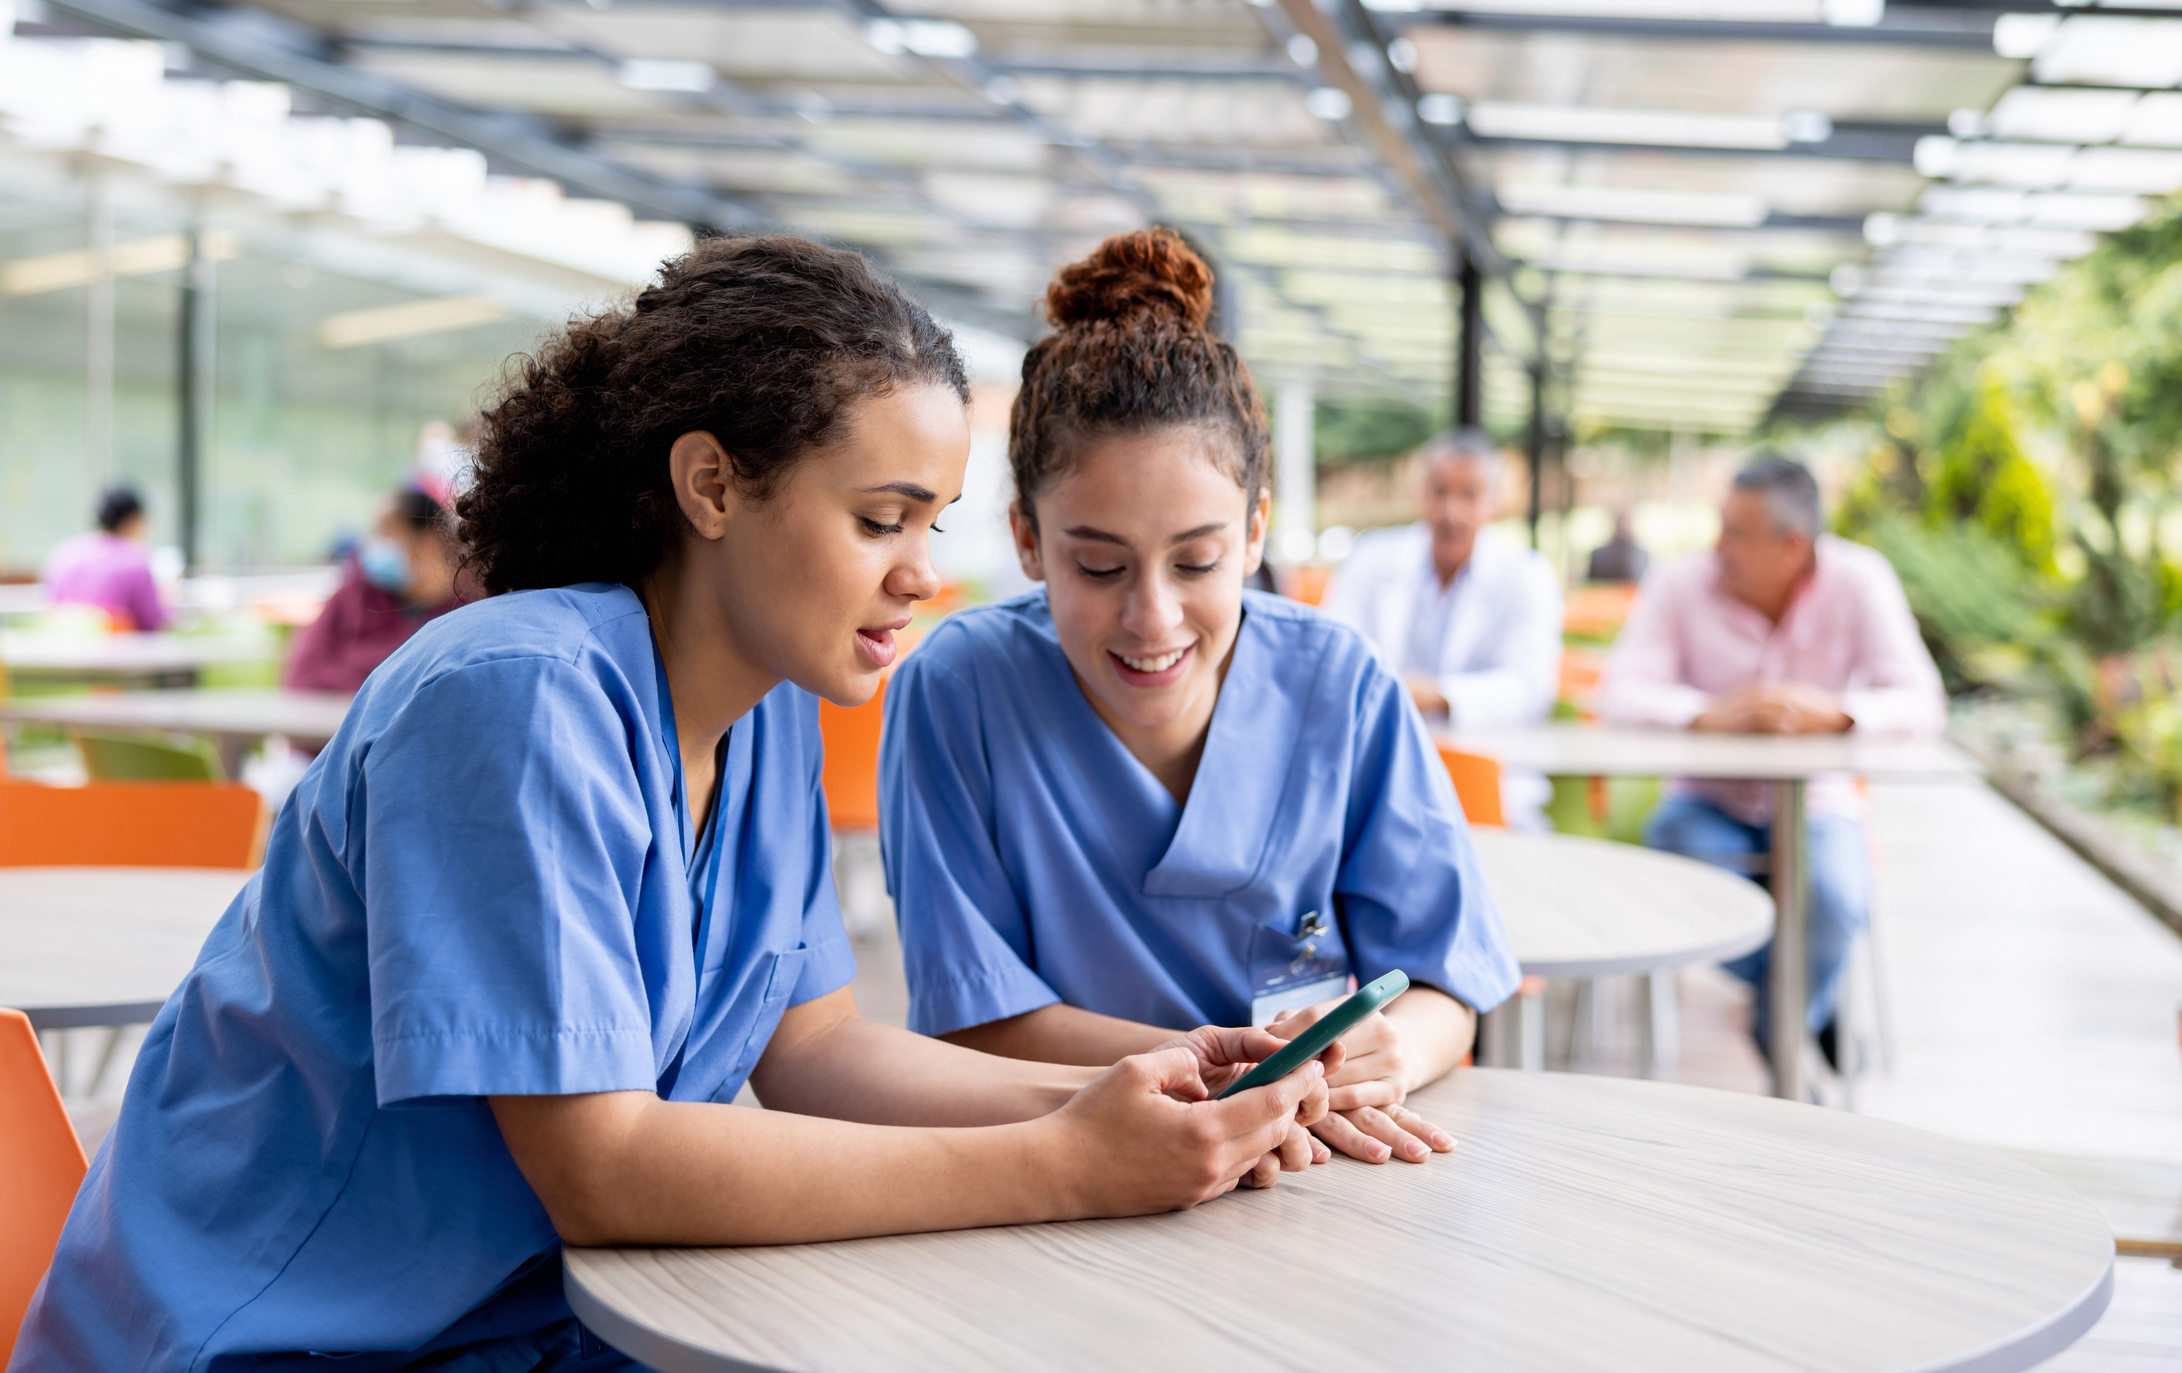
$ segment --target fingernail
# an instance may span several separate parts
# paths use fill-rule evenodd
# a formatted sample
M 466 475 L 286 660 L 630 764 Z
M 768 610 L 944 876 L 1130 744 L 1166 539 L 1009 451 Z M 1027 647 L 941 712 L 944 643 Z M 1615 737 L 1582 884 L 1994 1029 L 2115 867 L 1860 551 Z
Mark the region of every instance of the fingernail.
M 1391 1151 L 1384 1145 L 1377 1145 L 1374 1149 L 1372 1156 L 1375 1160 L 1382 1160 L 1389 1156 Z
M 1403 1146 L 1403 1153 L 1405 1157 L 1415 1161 L 1421 1161 L 1427 1156 L 1429 1151 L 1424 1145 L 1413 1141 Z
M 1434 1131 L 1431 1136 L 1431 1142 L 1435 1148 L 1443 1150 L 1452 1148 L 1455 1143 L 1453 1137 L 1442 1131 Z

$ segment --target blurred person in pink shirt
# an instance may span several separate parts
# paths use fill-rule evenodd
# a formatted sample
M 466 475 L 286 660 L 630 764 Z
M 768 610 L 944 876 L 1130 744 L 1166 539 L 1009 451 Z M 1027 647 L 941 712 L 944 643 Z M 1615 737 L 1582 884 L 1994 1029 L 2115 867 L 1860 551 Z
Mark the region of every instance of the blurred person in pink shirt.
M 50 554 L 43 575 L 49 602 L 55 605 L 86 605 L 106 610 L 119 630 L 154 631 L 165 627 L 173 618 L 158 594 L 144 543 L 149 521 L 139 496 L 128 486 L 115 486 L 103 495 L 97 514 L 99 530 L 65 540 Z
M 1945 692 L 1892 567 L 1874 550 L 1824 533 L 1819 487 L 1803 465 L 1768 454 L 1738 472 L 1723 507 L 1716 549 L 1658 569 L 1644 580 L 1630 617 L 1611 653 L 1596 707 L 1610 723 L 1761 734 L 1865 732 L 1936 735 L 1946 723 Z M 1833 1017 L 1839 978 L 1853 944 L 1867 924 L 1872 879 L 1860 798 L 1850 777 L 1835 775 L 1814 779 L 1808 791 L 1809 1015 L 1829 1060 L 1835 1059 Z M 1678 780 L 1646 823 L 1645 843 L 1748 873 L 1752 856 L 1769 851 L 1770 821 L 1768 791 L 1760 782 Z M 1756 988 L 1761 1045 L 1767 1012 L 1768 947 L 1725 966 Z
M 397 492 L 386 502 L 370 536 L 346 563 L 342 580 L 317 619 L 298 636 L 283 675 L 284 685 L 297 689 L 355 692 L 372 671 L 428 621 L 461 605 L 458 564 L 449 517 L 439 500 L 412 485 Z

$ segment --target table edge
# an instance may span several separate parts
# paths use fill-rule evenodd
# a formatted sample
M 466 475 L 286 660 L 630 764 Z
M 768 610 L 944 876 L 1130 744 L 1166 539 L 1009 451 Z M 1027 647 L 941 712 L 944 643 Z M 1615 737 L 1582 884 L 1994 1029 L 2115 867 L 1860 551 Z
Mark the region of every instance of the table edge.
M 1704 945 L 1695 945 L 1661 954 L 1616 957 L 1524 960 L 1519 963 L 1523 974 L 1550 979 L 1582 979 L 1612 976 L 1638 975 L 1673 970 L 1703 962 L 1722 962 L 1741 957 L 1766 945 L 1773 936 L 1775 922 L 1769 919 L 1756 931 Z
M 563 1246 L 563 1294 L 582 1325 L 624 1355 L 662 1373 L 794 1373 L 771 1366 L 750 1364 L 726 1355 L 696 1349 L 617 1311 L 585 1286 L 573 1258 L 580 1260 L 584 1251 Z

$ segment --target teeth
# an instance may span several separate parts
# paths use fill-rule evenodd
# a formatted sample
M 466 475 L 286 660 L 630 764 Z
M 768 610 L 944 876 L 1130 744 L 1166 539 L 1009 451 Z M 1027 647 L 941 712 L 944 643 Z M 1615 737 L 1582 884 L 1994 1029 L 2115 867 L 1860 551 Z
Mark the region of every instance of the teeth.
M 1179 661 L 1187 650 L 1181 649 L 1147 658 L 1138 658 L 1125 655 L 1117 655 L 1127 665 L 1134 670 L 1147 673 L 1154 673 L 1165 670 Z

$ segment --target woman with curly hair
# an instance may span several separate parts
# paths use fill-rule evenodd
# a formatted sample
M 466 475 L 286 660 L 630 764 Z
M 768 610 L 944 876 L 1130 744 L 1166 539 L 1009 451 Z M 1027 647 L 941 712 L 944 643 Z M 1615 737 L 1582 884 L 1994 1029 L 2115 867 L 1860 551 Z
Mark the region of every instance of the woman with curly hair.
M 427 624 L 376 672 L 277 818 L 265 859 L 149 1032 L 116 1126 L 94 1162 L 14 1353 L 17 1369 L 600 1369 L 627 1363 L 584 1337 L 561 1293 L 560 1244 L 764 1244 L 1176 1208 L 1308 1161 L 1307 1126 L 1325 1109 L 1322 1065 L 1221 1103 L 1206 1097 L 1278 1043 L 1259 1032 L 1201 1030 L 1105 1072 L 1003 1060 L 862 1020 L 847 987 L 854 967 L 830 883 L 814 696 L 852 704 L 872 695 L 914 603 L 938 589 L 926 549 L 933 518 L 959 492 L 968 447 L 965 376 L 945 331 L 858 257 L 791 237 L 705 241 L 627 307 L 577 322 L 520 366 L 485 427 L 475 484 L 458 508 L 484 599 Z M 747 1079 L 767 1110 L 730 1105 Z
M 971 1047 L 1025 1059 L 1103 1066 L 1166 1041 L 1181 1025 L 1260 1025 L 1291 1038 L 1358 983 L 1400 969 L 1414 988 L 1348 1034 L 1319 1138 L 1358 1159 L 1422 1161 L 1454 1141 L 1402 1105 L 1408 1091 L 1444 1075 L 1470 1050 L 1476 1015 L 1512 993 L 1518 976 L 1445 771 L 1401 684 L 1354 631 L 1243 583 L 1261 564 L 1268 512 L 1264 407 L 1235 350 L 1208 330 L 1212 275 L 1176 234 L 1152 229 L 1114 238 L 1057 275 L 1045 300 L 1055 331 L 1029 350 L 1011 417 L 1012 527 L 1022 568 L 1042 589 L 947 620 L 904 665 L 889 688 L 882 748 L 882 837 L 904 943 L 913 1027 Z

